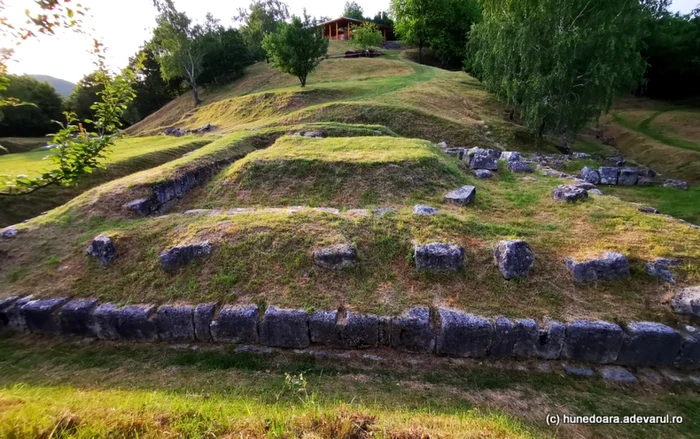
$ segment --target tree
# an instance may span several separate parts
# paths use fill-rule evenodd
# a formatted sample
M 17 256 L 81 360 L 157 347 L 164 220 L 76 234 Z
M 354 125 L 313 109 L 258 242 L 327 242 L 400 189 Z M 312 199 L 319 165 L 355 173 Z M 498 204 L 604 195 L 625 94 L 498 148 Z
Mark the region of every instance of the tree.
M 638 0 L 571 0 L 564 2 L 557 0 L 483 0 L 483 21 L 473 27 L 471 34 L 472 55 L 469 64 L 488 89 L 496 94 L 514 109 L 526 127 L 541 136 L 547 133 L 572 134 L 609 109 L 618 92 L 633 91 L 641 79 L 646 65 L 639 53 L 643 11 Z
M 241 31 L 248 48 L 251 58 L 256 61 L 264 59 L 269 62 L 266 51 L 262 48 L 262 41 L 266 35 L 276 32 L 279 24 L 284 22 L 289 16 L 288 7 L 285 3 L 279 0 L 253 0 L 249 6 L 249 10 L 239 9 L 239 14 L 235 19 L 244 23 Z
M 71 94 L 67 99 L 65 104 L 66 110 L 75 113 L 76 117 L 81 120 L 88 119 L 92 119 L 94 115 L 93 111 L 91 107 L 99 100 L 99 93 L 104 90 L 104 85 L 97 81 L 98 72 L 92 72 L 81 79 L 73 90 Z
M 130 105 L 128 116 L 125 116 L 130 124 L 135 123 L 156 111 L 169 102 L 183 91 L 183 78 L 178 77 L 165 81 L 162 77 L 159 64 L 155 54 L 151 48 L 149 43 L 145 43 L 143 48 L 133 57 L 129 61 L 129 68 L 135 71 L 135 82 L 136 96 Z M 138 60 L 142 60 L 142 66 L 138 67 Z
M 437 13 L 436 6 L 440 5 L 439 0 L 392 0 L 391 7 L 392 14 L 395 18 L 395 30 L 401 37 L 404 42 L 408 44 L 417 44 L 419 49 L 419 62 L 422 62 L 423 49 L 427 44 L 430 37 L 430 20 L 431 14 Z
M 161 68 L 161 73 L 165 81 L 178 77 L 184 78 L 193 92 L 193 96 L 196 106 L 201 103 L 198 90 L 198 79 L 202 72 L 202 65 L 204 54 L 196 41 L 197 37 L 201 35 L 201 27 L 192 25 L 191 21 L 184 12 L 178 12 L 171 0 L 156 0 L 156 5 L 160 15 L 156 18 L 157 26 L 154 32 L 152 47 L 156 54 Z
M 202 62 L 202 72 L 200 80 L 203 85 L 225 83 L 242 76 L 245 67 L 251 63 L 246 43 L 238 30 L 221 26 L 218 22 L 208 15 L 202 34 L 196 42 L 204 55 Z
M 379 11 L 371 20 L 371 21 L 379 25 L 381 25 L 393 28 L 394 24 L 394 22 L 386 11 Z
M 351 43 L 363 50 L 367 50 L 372 47 L 378 47 L 382 45 L 383 41 L 383 36 L 377 25 L 372 23 L 364 23 L 359 26 L 353 26 L 353 36 Z
M 357 2 L 353 1 L 346 1 L 344 9 L 343 16 L 349 18 L 353 18 L 359 20 L 364 20 L 363 13 L 364 13 L 363 9 Z
M 275 67 L 284 72 L 295 76 L 301 81 L 301 87 L 305 87 L 308 74 L 313 71 L 327 53 L 329 40 L 323 37 L 316 25 L 315 19 L 313 22 L 304 12 L 304 21 L 293 15 L 291 23 L 281 24 L 277 32 L 266 35 L 263 41 L 263 46 Z
M 440 60 L 441 67 L 461 68 L 465 56 L 468 43 L 468 35 L 473 25 L 481 20 L 481 8 L 476 0 L 437 0 L 427 21 L 427 43 Z
M 8 75 L 9 83 L 4 95 L 26 104 L 24 105 L 8 106 L 4 111 L 4 117 L 0 122 L 0 131 L 3 136 L 44 136 L 51 132 L 54 127 L 53 121 L 61 119 L 63 102 L 61 97 L 51 85 L 46 82 L 41 82 L 29 76 L 22 76 Z

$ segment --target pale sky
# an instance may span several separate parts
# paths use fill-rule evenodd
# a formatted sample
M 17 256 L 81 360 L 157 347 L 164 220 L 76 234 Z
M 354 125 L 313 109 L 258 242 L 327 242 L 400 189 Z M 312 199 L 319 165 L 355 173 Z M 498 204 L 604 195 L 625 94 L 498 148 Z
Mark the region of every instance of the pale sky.
M 117 69 L 124 67 L 142 44 L 149 39 L 154 25 L 156 12 L 151 0 L 80 0 L 82 4 L 90 9 L 90 18 L 86 20 L 84 28 L 103 41 L 108 50 L 107 54 L 110 67 Z M 25 42 L 15 51 L 14 59 L 7 65 L 11 74 L 45 74 L 77 83 L 85 74 L 94 70 L 93 57 L 89 52 L 93 41 L 88 37 L 68 31 L 61 31 L 55 36 L 41 38 Z M 248 6 L 250 0 L 175 0 L 176 6 L 197 21 L 202 21 L 209 11 L 225 25 L 233 24 L 232 18 L 239 8 Z M 310 15 L 336 17 L 342 14 L 346 0 L 287 0 L 291 13 L 301 15 L 304 6 Z M 8 0 L 5 13 L 12 22 L 21 23 L 24 19 L 24 10 L 34 4 L 33 0 Z M 379 10 L 388 10 L 391 0 L 355 0 L 363 7 L 365 15 L 374 16 Z M 675 12 L 688 13 L 697 7 L 699 0 L 675 0 L 671 8 Z

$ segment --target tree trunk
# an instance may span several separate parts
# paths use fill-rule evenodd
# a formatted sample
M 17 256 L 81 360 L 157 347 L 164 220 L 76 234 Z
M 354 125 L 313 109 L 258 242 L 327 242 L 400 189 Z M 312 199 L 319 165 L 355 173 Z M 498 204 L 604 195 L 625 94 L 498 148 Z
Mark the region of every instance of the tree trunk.
M 514 121 L 515 108 L 511 108 L 509 112 L 509 117 L 510 121 Z
M 202 102 L 199 97 L 198 90 L 196 83 L 193 83 L 192 86 L 193 95 L 195 102 L 195 106 L 198 106 Z
M 541 138 L 543 137 L 545 129 L 545 122 L 543 121 L 540 126 L 539 128 L 538 137 Z
M 419 44 L 419 63 L 422 64 L 422 55 L 423 45 L 422 40 Z
M 306 76 L 299 76 L 299 79 L 301 83 L 301 86 L 302 88 L 305 87 L 306 80 Z

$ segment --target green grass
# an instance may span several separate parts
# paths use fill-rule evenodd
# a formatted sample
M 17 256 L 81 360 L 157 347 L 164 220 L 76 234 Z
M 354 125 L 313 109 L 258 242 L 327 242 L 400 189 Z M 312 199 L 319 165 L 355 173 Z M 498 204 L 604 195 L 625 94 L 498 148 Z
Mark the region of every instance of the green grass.
M 623 126 L 641 133 L 661 143 L 678 148 L 685 149 L 697 152 L 700 152 L 700 141 L 687 140 L 682 138 L 668 125 L 661 125 L 652 123 L 663 114 L 679 110 L 675 107 L 670 107 L 656 111 L 638 124 L 628 119 L 622 114 L 614 114 L 614 121 Z M 694 113 L 696 117 L 700 118 L 700 111 L 696 110 Z
M 156 346 L 136 346 L 95 344 L 87 347 L 34 339 L 0 339 L 0 365 L 4 371 L 0 379 L 0 436 L 11 438 L 58 437 L 198 437 L 235 435 L 247 437 L 380 438 L 447 437 L 452 438 L 491 437 L 514 438 L 576 437 L 629 438 L 643 437 L 690 438 L 697 432 L 700 400 L 692 387 L 678 385 L 665 388 L 608 385 L 599 379 L 578 379 L 564 375 L 558 368 L 554 374 L 518 371 L 512 367 L 500 368 L 474 362 L 461 365 L 438 359 L 411 365 L 406 357 L 392 358 L 392 370 L 367 370 L 367 364 L 357 355 L 339 362 L 336 358 L 318 359 L 307 355 L 234 353 L 227 347 L 186 351 Z M 578 415 L 656 415 L 668 413 L 685 417 L 682 425 L 627 425 L 547 426 L 545 416 L 550 413 Z M 305 378 L 306 392 L 286 383 L 285 374 Z
M 652 187 L 607 187 L 602 190 L 607 194 L 617 196 L 624 200 L 638 203 L 642 203 L 658 209 L 661 213 L 680 218 L 695 224 L 700 224 L 700 187 L 696 186 L 691 186 L 689 190 L 683 191 L 677 189 L 658 186 Z
M 0 146 L 1 146 L 7 149 L 8 153 L 18 153 L 30 151 L 46 145 L 51 140 L 50 137 L 2 137 L 0 140 Z M 7 153 L 0 148 L 0 156 Z

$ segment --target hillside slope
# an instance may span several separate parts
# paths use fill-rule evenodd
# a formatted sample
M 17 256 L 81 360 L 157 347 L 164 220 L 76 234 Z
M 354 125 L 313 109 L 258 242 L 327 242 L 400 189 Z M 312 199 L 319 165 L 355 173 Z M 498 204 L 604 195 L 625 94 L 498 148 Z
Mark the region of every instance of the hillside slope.
M 69 97 L 73 90 L 77 86 L 74 83 L 58 78 L 53 77 L 48 75 L 38 74 L 32 74 L 28 75 L 40 81 L 48 83 L 53 86 L 61 97 L 65 98 Z

